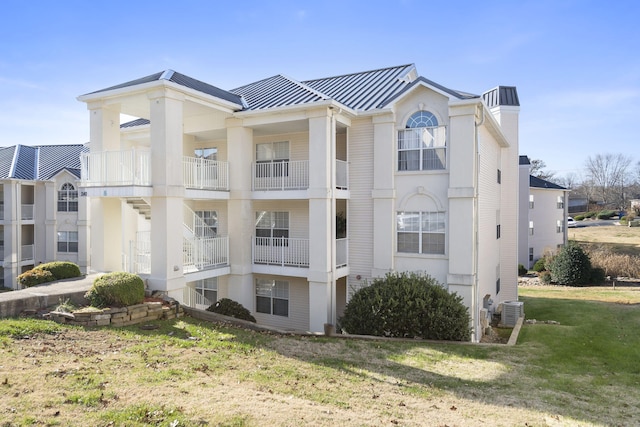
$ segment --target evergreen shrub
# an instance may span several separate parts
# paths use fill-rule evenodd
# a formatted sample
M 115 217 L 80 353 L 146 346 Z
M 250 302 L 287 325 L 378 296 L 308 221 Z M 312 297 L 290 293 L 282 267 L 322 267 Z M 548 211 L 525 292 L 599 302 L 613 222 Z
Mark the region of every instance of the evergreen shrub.
M 115 272 L 105 274 L 95 279 L 91 288 L 85 295 L 91 306 L 101 308 L 114 306 L 117 307 L 123 307 L 143 303 L 145 294 L 144 291 L 144 284 L 141 278 L 134 274 L 123 272 Z
M 525 265 L 519 264 L 518 265 L 518 275 L 520 276 L 524 276 L 526 275 L 528 271 L 526 267 L 523 266 Z
M 469 311 L 462 301 L 462 297 L 454 293 L 450 293 L 432 277 L 415 273 L 389 273 L 383 278 L 375 279 L 371 284 L 357 291 L 346 306 L 344 314 L 339 321 L 342 330 L 351 334 L 444 340 L 469 341 L 471 332 Z
M 545 271 L 546 269 L 546 260 L 543 258 L 539 258 L 534 264 L 533 269 L 534 271 L 539 273 Z
M 43 270 L 50 271 L 55 279 L 53 280 L 58 280 L 77 277 L 81 277 L 80 267 L 76 264 L 71 262 L 61 261 L 52 262 L 41 264 L 35 267 L 34 270 Z
M 239 319 L 248 321 L 256 323 L 256 319 L 251 315 L 250 311 L 243 306 L 239 303 L 227 298 L 223 298 L 218 301 L 207 308 L 207 312 L 208 311 L 232 317 Z
M 583 251 L 581 247 L 574 243 L 570 243 L 561 248 L 558 253 L 551 261 L 548 266 L 551 276 L 553 282 L 561 285 L 576 286 L 582 286 L 590 282 L 592 266 L 588 255 Z
M 56 280 L 52 273 L 46 270 L 41 270 L 33 269 L 25 272 L 21 274 L 17 277 L 17 282 L 23 287 L 27 288 L 41 284 L 51 282 Z

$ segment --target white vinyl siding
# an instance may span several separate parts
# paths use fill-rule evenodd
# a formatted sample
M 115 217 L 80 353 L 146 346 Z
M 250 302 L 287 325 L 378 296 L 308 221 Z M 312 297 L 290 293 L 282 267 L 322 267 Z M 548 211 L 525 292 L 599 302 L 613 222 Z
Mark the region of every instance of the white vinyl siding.
M 307 281 L 303 279 L 279 276 L 255 275 L 255 279 L 278 280 L 289 282 L 288 303 L 288 317 L 260 313 L 255 310 L 252 313 L 258 323 L 286 330 L 299 330 L 306 331 L 309 327 L 309 294 Z M 253 304 L 255 304 L 255 295 Z

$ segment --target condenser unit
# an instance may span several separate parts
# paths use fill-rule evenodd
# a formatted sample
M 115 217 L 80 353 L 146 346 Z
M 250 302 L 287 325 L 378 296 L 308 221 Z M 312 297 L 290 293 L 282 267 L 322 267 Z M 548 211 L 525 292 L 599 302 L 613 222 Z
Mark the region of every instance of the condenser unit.
M 502 303 L 501 323 L 505 326 L 511 327 L 515 326 L 517 322 L 520 317 L 524 317 L 524 303 L 516 301 L 506 301 Z

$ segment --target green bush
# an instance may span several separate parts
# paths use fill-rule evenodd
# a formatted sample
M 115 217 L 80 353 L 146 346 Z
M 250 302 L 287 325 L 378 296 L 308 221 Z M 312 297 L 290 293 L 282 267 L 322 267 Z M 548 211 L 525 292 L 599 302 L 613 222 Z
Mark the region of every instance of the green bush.
M 587 254 L 583 251 L 581 247 L 574 243 L 569 244 L 561 248 L 558 253 L 551 261 L 548 266 L 551 275 L 552 281 L 561 285 L 577 286 L 581 286 L 589 283 L 592 268 L 590 259 Z
M 540 279 L 543 284 L 550 284 L 552 280 L 551 273 L 547 271 L 543 271 L 539 276 Z
M 207 312 L 208 311 L 232 317 L 239 319 L 248 321 L 256 323 L 256 319 L 251 315 L 250 311 L 243 306 L 239 303 L 227 298 L 223 298 L 218 301 L 207 308 Z
M 533 270 L 534 271 L 539 273 L 546 270 L 546 261 L 544 258 L 540 258 L 534 263 Z
M 49 282 L 56 280 L 52 273 L 46 270 L 41 270 L 33 269 L 23 273 L 17 277 L 17 281 L 21 286 L 26 288 Z
M 604 282 L 606 278 L 606 273 L 604 269 L 602 268 L 596 267 L 598 268 L 592 268 L 590 275 L 590 280 L 588 281 L 592 284 L 600 284 Z
M 346 306 L 343 317 L 339 320 L 341 328 L 348 333 L 392 337 L 417 337 L 428 339 L 466 341 L 470 339 L 470 319 L 467 307 L 462 302 L 462 297 L 450 293 L 430 276 L 413 273 L 389 273 L 383 278 L 375 279 L 372 284 L 357 291 Z
M 596 217 L 597 213 L 598 212 L 592 211 L 590 211 L 584 214 L 585 219 L 586 218 L 591 218 Z
M 574 218 L 575 221 L 583 221 L 585 219 L 585 215 L 581 215 L 583 214 L 579 215 L 576 215 Z
M 41 264 L 35 267 L 34 270 L 43 270 L 50 271 L 55 279 L 53 280 L 59 280 L 69 278 L 80 277 L 81 274 L 79 266 L 71 262 L 59 261 L 55 261 L 57 262 L 52 262 Z
M 89 301 L 91 306 L 100 308 L 112 306 L 121 307 L 138 304 L 144 302 L 144 284 L 141 278 L 134 274 L 123 272 L 115 272 L 105 274 L 95 279 L 91 289 L 85 294 L 85 298 Z
M 528 271 L 526 267 L 523 266 L 525 265 L 519 264 L 518 265 L 518 275 L 520 276 L 524 276 L 526 275 Z
M 609 210 L 602 210 L 604 211 L 600 211 L 597 215 L 597 219 L 611 219 L 611 217 L 616 216 L 618 212 L 617 211 Z

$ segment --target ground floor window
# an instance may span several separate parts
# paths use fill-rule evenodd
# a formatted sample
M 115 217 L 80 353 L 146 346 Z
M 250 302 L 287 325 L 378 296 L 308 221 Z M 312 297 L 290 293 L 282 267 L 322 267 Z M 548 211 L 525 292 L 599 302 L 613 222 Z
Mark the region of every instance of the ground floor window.
M 57 233 L 58 237 L 58 252 L 77 253 L 78 251 L 78 232 L 68 231 L 61 231 Z
M 407 253 L 432 254 L 444 254 L 446 237 L 445 234 L 445 212 L 397 212 L 397 251 Z
M 289 284 L 287 281 L 264 279 L 256 279 L 256 312 L 281 316 L 288 317 L 289 307 Z
M 196 281 L 195 287 L 195 291 L 199 294 L 206 298 L 211 304 L 215 303 L 218 299 L 218 282 L 217 277 L 213 277 Z

